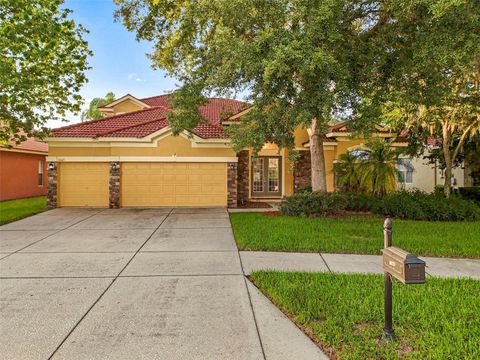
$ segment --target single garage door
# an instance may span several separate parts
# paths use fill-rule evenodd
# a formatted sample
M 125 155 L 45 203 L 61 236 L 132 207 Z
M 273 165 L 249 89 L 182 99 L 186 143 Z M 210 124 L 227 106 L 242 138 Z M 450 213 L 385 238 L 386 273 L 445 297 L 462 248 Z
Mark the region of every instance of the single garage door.
M 226 163 L 121 163 L 121 190 L 122 206 L 227 206 L 227 174 Z
M 95 206 L 108 207 L 109 203 L 109 163 L 61 163 L 59 169 L 59 186 L 58 193 L 60 206 Z

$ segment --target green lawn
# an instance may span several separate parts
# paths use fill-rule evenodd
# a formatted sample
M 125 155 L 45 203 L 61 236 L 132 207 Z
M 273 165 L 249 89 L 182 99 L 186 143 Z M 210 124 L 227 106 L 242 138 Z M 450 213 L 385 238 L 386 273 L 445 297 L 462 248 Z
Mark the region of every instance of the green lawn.
M 383 325 L 383 275 L 316 273 L 255 272 L 250 278 L 274 303 L 316 341 L 327 354 L 339 359 L 480 359 L 480 296 L 480 281 L 468 279 L 450 279 L 428 278 L 426 284 L 406 286 L 395 282 L 393 292 L 393 307 L 394 329 L 398 339 L 392 343 L 381 340 Z
M 375 216 L 360 216 L 342 219 L 289 217 L 285 216 L 270 216 L 259 213 L 232 213 L 230 216 L 239 249 L 248 250 L 293 251 L 308 252 L 375 254 L 380 254 L 380 250 L 383 246 L 383 219 Z M 417 255 L 447 257 L 480 258 L 480 222 L 435 222 L 400 220 L 393 219 L 393 244 Z
M 46 210 L 46 199 L 45 195 L 40 197 L 35 197 L 15 200 L 11 200 L 0 202 L 0 225 L 4 224 L 23 218 L 42 212 Z

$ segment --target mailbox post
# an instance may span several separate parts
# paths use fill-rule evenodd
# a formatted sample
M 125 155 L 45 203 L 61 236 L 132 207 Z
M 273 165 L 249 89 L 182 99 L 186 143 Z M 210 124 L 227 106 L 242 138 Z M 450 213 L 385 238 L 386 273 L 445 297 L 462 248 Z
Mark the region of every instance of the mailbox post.
M 400 282 L 407 285 L 412 284 L 420 284 L 425 283 L 425 262 L 414 255 L 407 252 L 399 248 L 392 246 L 392 222 L 389 216 L 384 221 L 384 242 L 383 257 L 384 279 L 384 301 L 385 321 L 383 338 L 386 340 L 395 340 L 395 335 L 393 330 L 392 311 L 392 281 L 393 277 L 397 278 Z
M 385 314 L 384 335 L 385 340 L 395 340 L 395 335 L 393 330 L 392 311 L 392 282 L 391 275 L 384 268 L 384 310 Z M 392 246 L 392 222 L 390 217 L 386 217 L 384 224 L 384 250 Z

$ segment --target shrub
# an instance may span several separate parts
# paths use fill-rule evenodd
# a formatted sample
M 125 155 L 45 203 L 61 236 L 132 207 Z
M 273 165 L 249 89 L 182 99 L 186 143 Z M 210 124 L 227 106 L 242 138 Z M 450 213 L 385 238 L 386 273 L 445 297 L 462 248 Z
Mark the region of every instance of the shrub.
M 298 193 L 291 196 L 287 197 L 280 207 L 280 210 L 283 214 L 293 216 L 311 216 L 322 215 L 337 214 L 345 210 L 347 203 L 347 199 L 344 194 L 312 192 L 313 193 Z
M 381 200 L 378 198 L 371 195 L 366 194 L 350 193 L 344 193 L 347 201 L 346 210 L 350 211 L 354 211 L 363 212 L 368 211 L 373 212 L 376 208 Z
M 437 195 L 417 190 L 413 191 L 404 191 L 393 193 L 382 198 L 378 198 L 371 195 L 350 193 L 302 193 L 287 197 L 280 210 L 284 214 L 294 216 L 308 216 L 337 214 L 345 210 L 354 211 L 369 211 L 379 215 L 396 217 L 402 219 L 436 221 L 469 221 L 480 220 L 480 207 L 470 200 L 465 200 L 455 195 L 445 198 L 443 194 Z
M 303 186 L 305 187 L 301 187 L 296 190 L 296 193 L 312 193 L 312 187 L 310 186 Z
M 471 201 L 464 200 L 454 195 L 448 198 L 439 195 L 429 194 L 419 191 L 408 192 L 404 191 L 388 195 L 374 205 L 372 211 L 380 215 L 388 215 L 404 219 L 435 221 L 445 221 L 480 220 L 480 208 Z
M 480 186 L 474 186 L 470 187 L 459 187 L 458 192 L 460 197 L 466 200 L 471 200 L 475 201 L 479 206 L 480 204 Z
M 434 194 L 437 195 L 442 195 L 443 197 L 444 193 L 444 185 L 435 185 L 434 188 Z

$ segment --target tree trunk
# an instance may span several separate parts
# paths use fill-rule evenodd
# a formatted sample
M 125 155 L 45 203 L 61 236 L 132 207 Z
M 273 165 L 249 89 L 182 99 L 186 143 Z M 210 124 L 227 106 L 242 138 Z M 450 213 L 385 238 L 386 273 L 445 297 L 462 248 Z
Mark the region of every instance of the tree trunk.
M 307 130 L 309 137 L 310 150 L 311 160 L 311 173 L 312 191 L 326 192 L 327 190 L 326 179 L 325 162 L 323 144 L 323 137 L 320 133 L 318 127 L 318 119 L 313 119 L 310 126 Z
M 445 168 L 444 179 L 445 177 L 444 186 L 444 193 L 447 198 L 450 196 L 452 183 L 451 184 L 452 176 L 452 170 L 453 160 L 450 151 L 449 141 L 450 139 L 448 132 L 444 126 L 443 133 L 443 142 L 442 147 L 445 163 Z

